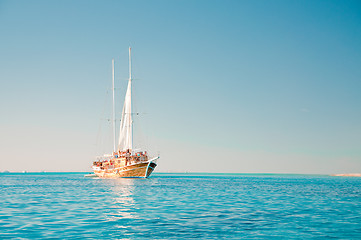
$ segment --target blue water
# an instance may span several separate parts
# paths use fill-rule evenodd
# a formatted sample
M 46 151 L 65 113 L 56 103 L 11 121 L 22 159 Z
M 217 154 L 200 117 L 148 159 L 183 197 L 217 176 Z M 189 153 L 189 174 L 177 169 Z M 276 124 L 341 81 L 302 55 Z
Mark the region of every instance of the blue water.
M 46 238 L 67 239 L 184 239 L 192 238 L 211 239 L 322 239 L 328 238 L 361 239 L 361 178 L 296 175 L 236 175 L 154 174 L 150 179 L 107 179 L 83 178 L 84 174 L 56 173 L 28 174 L 0 174 L 0 239 L 14 238 L 21 239 L 42 239 Z

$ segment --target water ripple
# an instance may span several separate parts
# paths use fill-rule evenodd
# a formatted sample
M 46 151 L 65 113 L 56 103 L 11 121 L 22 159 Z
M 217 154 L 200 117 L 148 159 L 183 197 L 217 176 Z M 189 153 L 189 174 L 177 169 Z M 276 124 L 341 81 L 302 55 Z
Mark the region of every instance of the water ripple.
M 0 239 L 24 238 L 121 239 L 177 239 L 181 238 L 222 239 L 237 239 L 241 238 L 252 239 L 299 239 L 332 238 L 357 239 L 361 234 L 361 178 L 344 178 L 317 176 L 283 175 L 218 175 L 214 176 L 208 175 L 196 176 L 192 175 L 156 174 L 150 179 L 98 179 L 84 178 L 82 174 L 0 174 L 1 205 L 0 220 Z

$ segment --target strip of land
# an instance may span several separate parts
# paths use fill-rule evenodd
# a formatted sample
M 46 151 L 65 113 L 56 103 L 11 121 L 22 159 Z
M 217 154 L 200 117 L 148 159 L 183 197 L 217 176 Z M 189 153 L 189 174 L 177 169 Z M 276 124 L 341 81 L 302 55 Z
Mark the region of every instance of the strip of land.
M 361 177 L 361 173 L 347 173 L 345 174 L 334 174 L 331 176 L 340 176 L 355 177 Z

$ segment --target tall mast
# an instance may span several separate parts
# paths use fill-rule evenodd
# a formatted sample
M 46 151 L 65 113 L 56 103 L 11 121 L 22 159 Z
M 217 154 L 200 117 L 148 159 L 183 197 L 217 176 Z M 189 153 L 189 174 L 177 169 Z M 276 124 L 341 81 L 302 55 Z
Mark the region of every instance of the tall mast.
M 112 89 L 113 99 L 112 97 L 113 102 L 112 117 L 113 136 L 113 152 L 115 152 L 115 134 L 116 136 L 115 129 L 115 120 L 116 122 L 115 117 L 115 92 L 114 75 L 114 59 L 112 59 Z
M 131 82 L 132 77 L 131 79 L 131 47 L 129 47 L 129 79 Z
M 129 83 L 131 84 L 132 79 L 131 70 L 131 47 L 129 47 Z M 133 149 L 133 147 L 133 123 L 132 118 L 130 122 L 131 132 L 131 145 Z M 129 113 L 130 115 L 130 119 L 131 117 L 131 112 Z

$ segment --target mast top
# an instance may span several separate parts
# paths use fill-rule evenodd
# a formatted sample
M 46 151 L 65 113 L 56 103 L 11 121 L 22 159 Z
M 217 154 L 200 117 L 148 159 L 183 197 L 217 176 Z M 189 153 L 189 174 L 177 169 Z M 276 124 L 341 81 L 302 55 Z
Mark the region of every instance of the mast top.
M 129 80 L 133 79 L 132 78 L 131 73 L 131 47 L 129 47 Z

